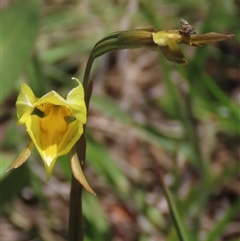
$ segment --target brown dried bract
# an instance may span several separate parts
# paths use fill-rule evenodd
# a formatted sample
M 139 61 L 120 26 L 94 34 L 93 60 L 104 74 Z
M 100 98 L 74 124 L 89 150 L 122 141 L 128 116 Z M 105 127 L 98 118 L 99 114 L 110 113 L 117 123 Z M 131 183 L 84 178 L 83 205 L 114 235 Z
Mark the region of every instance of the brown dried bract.
M 190 36 L 196 34 L 196 33 L 195 29 L 186 21 L 187 20 L 181 19 L 180 24 L 181 22 L 181 30 L 180 28 L 179 32 L 181 35 Z

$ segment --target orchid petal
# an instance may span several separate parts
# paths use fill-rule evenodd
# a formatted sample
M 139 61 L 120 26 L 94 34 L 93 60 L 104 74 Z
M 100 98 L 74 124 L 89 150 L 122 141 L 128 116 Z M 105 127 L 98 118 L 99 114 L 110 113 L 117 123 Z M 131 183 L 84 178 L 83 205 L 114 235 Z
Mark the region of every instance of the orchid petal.
M 78 159 L 77 153 L 76 152 L 74 147 L 73 150 L 71 152 L 71 166 L 72 172 L 74 176 L 80 183 L 90 194 L 95 195 L 96 195 L 92 188 L 90 186 L 88 182 L 85 177 Z
M 168 46 L 159 46 L 159 48 L 163 54 L 166 58 L 167 59 L 172 62 L 183 64 L 185 66 L 187 65 L 187 61 L 186 61 L 182 52 L 176 43 L 172 42 L 171 44 L 170 42 Z
M 86 106 L 84 101 L 80 101 L 80 100 L 84 100 L 84 91 L 82 86 L 79 80 L 75 78 L 71 78 L 77 81 L 78 85 L 78 86 L 72 89 L 69 93 L 67 97 L 67 102 L 70 107 L 72 111 L 74 116 L 84 124 L 86 123 Z
M 164 30 L 152 34 L 153 38 L 153 40 L 158 46 L 161 51 L 166 58 L 170 61 L 178 63 L 182 63 L 183 65 L 187 65 L 187 61 L 186 61 L 182 52 L 178 46 L 178 42 L 179 44 L 182 40 L 182 37 L 179 32 L 180 31 L 174 30 Z
M 154 43 L 158 45 L 159 46 L 168 46 L 171 42 L 180 43 L 182 39 L 182 36 L 180 34 L 178 30 L 164 30 L 160 31 L 152 33 L 152 35 Z
M 25 120 L 26 117 L 30 115 L 34 108 L 34 104 L 38 99 L 34 94 L 33 92 L 27 84 L 23 83 L 21 87 L 20 93 L 19 93 L 16 104 L 17 110 L 17 114 L 19 121 L 20 124 L 24 124 Z
M 54 105 L 66 105 L 67 102 L 66 101 L 63 97 L 53 90 L 49 92 L 43 96 L 36 102 L 35 101 L 35 105 L 36 107 L 45 103 L 48 103 Z
M 192 35 L 190 45 L 197 46 L 199 46 L 203 44 L 210 44 L 215 43 L 220 41 L 224 41 L 224 40 L 232 38 L 235 35 L 229 35 L 221 34 L 213 32 L 211 32 L 209 33 Z
M 6 173 L 11 170 L 14 169 L 15 169 L 19 167 L 27 160 L 31 153 L 33 147 L 33 143 L 31 140 L 28 144 L 22 151 L 18 156 L 16 159 L 11 165 L 5 172 Z

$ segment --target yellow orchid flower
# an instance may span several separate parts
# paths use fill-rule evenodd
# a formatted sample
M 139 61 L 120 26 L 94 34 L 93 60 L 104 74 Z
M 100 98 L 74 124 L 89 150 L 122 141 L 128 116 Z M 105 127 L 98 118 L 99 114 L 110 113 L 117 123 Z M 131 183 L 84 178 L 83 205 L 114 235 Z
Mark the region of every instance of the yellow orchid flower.
M 194 28 L 185 20 L 181 19 L 180 23 L 181 23 L 181 30 L 164 30 L 152 33 L 153 40 L 155 44 L 157 44 L 159 48 L 165 57 L 170 61 L 183 64 L 183 66 L 187 66 L 187 62 L 185 59 L 183 54 L 178 45 L 181 43 L 197 47 L 203 44 L 210 44 L 228 39 L 233 37 L 235 35 L 229 35 L 221 34 L 213 32 L 202 34 L 197 34 Z
M 156 51 L 160 50 L 163 54 L 169 61 L 181 64 L 186 67 L 187 63 L 181 50 L 178 45 L 183 43 L 188 45 L 197 47 L 206 44 L 212 44 L 217 42 L 226 40 L 231 38 L 235 35 L 231 34 L 227 35 L 213 32 L 202 34 L 197 34 L 194 28 L 185 20 L 181 18 L 181 28 L 174 30 L 165 30 L 145 29 L 141 29 L 126 31 L 121 31 L 113 33 L 99 41 L 95 46 L 93 53 L 93 57 L 97 57 L 106 52 L 110 50 L 117 49 L 125 49 L 144 48 Z
M 77 82 L 78 86 L 72 89 L 68 94 L 66 98 L 64 98 L 54 91 L 51 91 L 40 98 L 36 97 L 33 92 L 27 84 L 22 84 L 21 89 L 16 104 L 17 109 L 18 123 L 26 125 L 26 129 L 31 139 L 30 143 L 28 144 L 14 162 L 7 170 L 8 171 L 21 165 L 25 162 L 31 153 L 34 144 L 42 158 L 45 166 L 47 181 L 50 178 L 53 168 L 58 157 L 66 154 L 71 151 L 71 166 L 75 177 L 89 192 L 94 193 L 86 180 L 76 155 L 74 146 L 81 136 L 83 132 L 83 126 L 86 122 L 86 118 L 87 112 L 84 100 L 84 92 L 80 81 L 74 78 Z

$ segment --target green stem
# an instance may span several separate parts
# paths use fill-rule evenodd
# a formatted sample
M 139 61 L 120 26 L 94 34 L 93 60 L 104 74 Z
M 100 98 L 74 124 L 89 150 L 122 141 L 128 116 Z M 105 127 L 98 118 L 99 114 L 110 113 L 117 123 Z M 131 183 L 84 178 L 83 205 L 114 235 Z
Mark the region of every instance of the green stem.
M 68 239 L 70 241 L 83 241 L 84 239 L 83 221 L 82 202 L 82 186 L 78 182 L 72 174 L 70 197 L 69 216 Z M 83 85 L 85 97 L 85 103 L 88 110 L 88 108 L 92 91 L 92 82 L 89 81 L 90 77 L 90 73 L 94 60 L 99 56 L 107 52 L 112 50 L 117 49 L 116 41 L 119 34 L 113 34 L 99 41 L 94 47 L 89 57 L 85 70 L 83 82 Z M 85 160 L 86 147 L 85 132 L 85 127 L 84 131 L 81 137 L 76 144 L 76 148 L 79 161 L 82 168 L 84 168 Z
M 152 39 L 152 35 L 153 29 L 138 29 L 140 30 L 125 31 L 121 31 L 113 33 L 97 42 L 94 47 L 89 57 L 85 70 L 83 81 L 83 86 L 86 94 L 87 89 L 88 89 L 90 73 L 92 66 L 93 63 L 95 59 L 96 58 L 104 54 L 113 50 L 131 49 L 138 48 L 146 48 L 154 50 L 156 50 L 156 45 L 153 41 Z
M 78 181 L 77 181 L 73 175 L 72 174 L 71 186 L 70 197 L 69 212 L 69 216 L 68 237 L 68 241 L 83 241 L 84 239 L 83 223 L 82 202 L 82 187 Z M 76 147 L 77 153 L 79 160 L 85 160 L 86 146 L 85 134 L 84 136 L 83 134 L 77 143 L 76 142 Z M 80 163 L 83 169 L 83 167 L 84 163 Z
M 83 224 L 82 205 L 82 187 L 76 179 L 72 175 L 71 185 L 70 200 L 69 219 L 68 236 L 68 240 L 71 241 L 83 241 L 84 239 Z
M 71 187 L 70 196 L 69 215 L 68 238 L 69 241 L 83 241 L 84 239 L 83 221 L 82 202 L 82 186 L 78 182 L 72 174 Z M 87 108 L 88 108 L 91 95 L 92 91 L 92 85 L 89 81 L 90 73 L 95 58 L 106 52 L 112 50 L 108 48 L 106 43 L 101 44 L 102 42 L 103 41 L 99 41 L 95 46 L 92 51 L 87 63 L 85 71 L 84 76 L 83 86 L 85 95 L 85 101 Z M 85 160 L 86 147 L 85 132 L 85 127 L 84 131 L 81 137 L 76 144 L 76 148 L 79 161 L 82 168 L 84 168 Z M 104 39 L 107 40 L 111 40 L 111 36 Z M 98 47 L 100 43 L 100 49 Z
M 69 216 L 68 239 L 70 241 L 83 241 L 84 239 L 83 221 L 82 202 L 82 186 L 78 182 L 72 174 L 71 186 L 70 197 Z M 83 85 L 85 96 L 85 101 L 87 108 L 88 108 L 91 95 L 92 91 L 92 82 L 89 82 L 90 76 L 90 72 L 95 58 L 111 50 L 117 48 L 110 45 L 110 49 L 107 43 L 103 42 L 108 40 L 111 42 L 112 37 L 110 36 L 97 43 L 93 49 L 87 63 L 84 75 Z M 82 168 L 84 168 L 85 160 L 86 148 L 85 131 L 84 127 L 84 131 L 81 137 L 76 144 L 76 148 L 79 161 Z

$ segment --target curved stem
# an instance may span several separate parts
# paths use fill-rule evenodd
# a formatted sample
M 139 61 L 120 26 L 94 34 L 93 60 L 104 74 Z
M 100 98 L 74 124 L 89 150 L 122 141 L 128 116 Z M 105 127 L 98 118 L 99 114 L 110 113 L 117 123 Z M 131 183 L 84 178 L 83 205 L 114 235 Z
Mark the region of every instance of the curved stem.
M 92 91 L 93 83 L 90 79 L 90 74 L 94 60 L 98 57 L 110 51 L 115 50 L 125 49 L 142 48 L 147 48 L 152 49 L 157 48 L 155 44 L 152 40 L 152 29 L 138 29 L 140 30 L 126 31 L 122 31 L 113 33 L 97 42 L 92 51 L 90 55 L 85 69 L 83 81 L 83 85 L 85 97 L 85 102 L 87 109 L 88 109 Z M 72 175 L 71 190 L 70 196 L 69 219 L 69 225 L 68 229 L 69 241 L 84 241 L 83 223 L 82 202 L 82 187 L 78 181 Z M 85 161 L 86 146 L 85 135 L 85 127 L 84 131 L 81 137 L 76 144 L 76 148 L 79 161 L 82 168 L 83 169 Z
M 72 174 L 71 186 L 70 197 L 69 214 L 68 241 L 83 241 L 84 239 L 83 221 L 82 202 L 82 186 L 78 182 Z M 86 107 L 88 108 L 89 103 L 92 91 L 92 82 L 89 83 L 90 72 L 95 58 L 111 50 L 107 46 L 104 42 L 99 48 L 100 41 L 95 46 L 88 60 L 84 75 L 83 85 L 84 89 Z M 82 168 L 84 168 L 86 151 L 85 129 L 84 127 L 84 131 L 81 137 L 76 144 L 76 149 L 79 161 Z M 109 38 L 105 38 L 106 40 Z
M 153 29 L 137 29 L 139 30 L 125 31 L 121 31 L 113 33 L 97 42 L 92 50 L 91 54 L 90 55 L 85 69 L 83 81 L 83 85 L 85 93 L 86 95 L 88 89 L 90 73 L 92 66 L 93 63 L 95 59 L 96 58 L 104 54 L 113 50 L 129 49 L 140 48 L 146 48 L 154 50 L 159 50 L 157 49 L 159 48 L 156 49 L 156 45 L 153 41 L 152 39 L 152 35 Z

